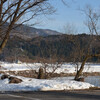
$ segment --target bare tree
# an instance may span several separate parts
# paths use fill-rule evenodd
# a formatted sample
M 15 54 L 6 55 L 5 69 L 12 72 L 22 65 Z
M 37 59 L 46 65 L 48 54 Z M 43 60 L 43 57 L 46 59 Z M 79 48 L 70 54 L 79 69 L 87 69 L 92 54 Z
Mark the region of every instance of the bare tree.
M 87 7 L 83 10 L 82 10 L 86 16 L 87 18 L 87 22 L 86 20 L 85 24 L 89 30 L 90 34 L 93 36 L 93 34 L 94 34 L 98 35 L 99 33 L 99 28 L 98 28 L 100 17 L 100 13 L 93 9 L 92 8 L 92 7 L 88 5 L 89 6 L 85 6 Z M 79 70 L 78 69 L 77 73 L 75 77 L 75 80 L 79 80 L 78 79 L 81 75 L 84 68 L 84 66 L 86 62 L 89 58 L 98 57 L 100 56 L 100 52 L 94 54 L 90 54 L 93 52 L 90 53 L 90 48 L 91 49 L 93 41 L 96 39 L 94 38 L 96 37 L 92 37 L 92 41 L 91 39 L 89 46 L 87 50 L 89 50 L 88 52 L 89 52 L 84 59 Z
M 58 57 L 57 56 L 57 51 L 52 49 L 51 46 L 48 51 L 49 56 L 48 60 L 47 57 L 46 59 L 43 52 L 41 48 L 42 60 L 40 61 L 41 63 L 40 69 L 44 70 L 43 71 L 43 75 L 44 73 L 43 78 L 47 79 L 45 78 L 49 78 L 53 77 L 57 69 L 61 68 L 61 67 L 63 63 L 63 61 L 60 61 L 62 60 Z
M 10 35 L 11 30 L 18 26 L 19 25 L 27 22 L 31 20 L 41 14 L 50 14 L 54 12 L 54 10 L 51 10 L 54 8 L 47 2 L 50 0 L 0 0 L 0 38 L 1 42 L 0 47 L 0 53 L 1 53 L 7 42 Z M 8 25 L 5 29 L 5 25 L 8 24 Z M 24 17 L 24 18 L 21 17 L 25 16 Z
M 86 16 L 87 16 L 87 21 L 86 19 L 85 24 L 89 30 L 90 35 L 91 34 L 95 34 L 98 35 L 99 33 L 100 28 L 99 27 L 100 14 L 99 11 L 98 12 L 95 8 L 94 10 L 90 5 L 87 5 L 85 9 L 83 11 Z
M 77 72 L 79 68 L 79 64 L 80 66 L 79 62 L 81 58 L 83 55 L 82 51 L 80 47 L 80 43 L 76 43 L 75 41 L 77 41 L 73 39 L 73 35 L 77 33 L 77 29 L 75 25 L 72 23 L 68 23 L 64 26 L 63 30 L 64 28 L 64 33 L 67 34 L 71 35 L 70 36 L 70 40 L 73 41 L 74 45 L 77 45 L 77 47 L 74 51 L 74 53 L 73 51 L 70 55 L 73 59 L 74 60 L 70 63 L 74 64 L 75 70 Z
M 44 71 L 44 77 L 45 79 L 48 78 L 54 77 L 53 76 L 57 69 L 61 68 L 61 67 L 63 63 L 63 62 L 60 61 L 54 62 L 52 58 L 51 61 L 48 63 L 44 61 L 43 63 L 43 61 L 41 62 L 42 66 L 41 65 L 40 70 L 42 68 Z
M 64 33 L 67 34 L 76 34 L 77 33 L 77 29 L 75 25 L 72 23 L 66 23 L 68 24 L 64 25 Z

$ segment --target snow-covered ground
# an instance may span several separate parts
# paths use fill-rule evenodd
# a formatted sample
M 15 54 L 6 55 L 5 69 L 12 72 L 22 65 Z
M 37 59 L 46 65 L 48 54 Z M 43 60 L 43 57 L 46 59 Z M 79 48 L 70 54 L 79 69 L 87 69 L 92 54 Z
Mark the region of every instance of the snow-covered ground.
M 4 92 L 5 91 L 44 91 L 59 90 L 67 90 L 82 89 L 87 89 L 91 87 L 93 87 L 95 86 L 88 83 L 82 82 L 77 82 L 71 79 L 62 80 L 56 79 L 49 79 L 51 80 L 42 79 L 42 80 L 31 78 L 17 77 L 23 80 L 23 82 L 18 84 L 9 84 L 9 80 L 8 79 L 0 80 L 0 91 Z
M 32 63 L 34 64 L 30 63 L 19 63 L 21 64 L 14 63 L 0 62 L 0 67 L 1 65 L 0 69 L 1 68 L 0 70 L 5 71 L 19 71 L 28 70 L 32 70 L 30 69 L 38 71 L 39 68 L 43 66 L 41 63 Z M 58 69 L 54 72 L 57 73 L 62 73 L 60 72 L 67 73 L 75 73 L 76 71 L 76 65 L 68 63 L 65 63 L 60 66 L 62 67 L 56 68 Z M 100 64 L 86 64 L 83 72 L 91 72 L 89 73 L 94 72 L 100 72 Z M 53 68 L 51 66 L 50 68 L 51 64 L 48 69 L 47 67 L 47 72 L 52 72 Z
M 19 78 L 23 80 L 23 82 L 18 84 L 9 84 L 9 80 L 8 79 L 0 80 L 0 91 L 27 91 L 41 91 L 58 90 L 66 90 L 83 89 L 87 89 L 91 87 L 94 87 L 94 85 L 87 83 L 83 82 L 79 82 L 75 81 L 70 78 L 71 79 L 56 79 L 58 78 L 51 79 L 45 80 L 47 79 L 41 79 L 41 80 L 33 78 L 27 78 L 19 76 L 16 76 Z M 18 64 L 14 63 L 0 62 L 0 70 L 5 71 L 17 71 L 32 70 L 30 69 L 37 70 L 37 72 L 39 68 L 43 66 L 42 65 L 41 63 L 35 63 L 31 64 L 23 63 Z M 64 63 L 66 64 L 62 64 L 62 66 L 55 71 L 55 73 L 59 73 L 63 72 L 64 73 L 72 73 L 76 72 L 76 70 L 75 65 L 68 63 Z M 86 64 L 85 67 L 84 72 L 100 72 L 100 65 L 94 64 Z M 48 72 L 52 71 L 52 68 L 50 68 L 49 67 Z

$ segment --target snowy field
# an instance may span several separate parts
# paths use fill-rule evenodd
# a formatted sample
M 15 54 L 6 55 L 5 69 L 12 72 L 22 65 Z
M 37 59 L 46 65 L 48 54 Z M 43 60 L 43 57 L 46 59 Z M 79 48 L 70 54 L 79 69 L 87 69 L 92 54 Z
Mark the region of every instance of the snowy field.
M 38 71 L 39 68 L 44 66 L 40 63 L 32 63 L 34 64 L 28 63 L 19 63 L 21 64 L 14 63 L 0 62 L 0 67 L 1 65 L 0 69 L 1 68 L 0 70 L 3 71 L 19 71 L 30 70 L 34 70 Z M 60 72 L 67 73 L 75 73 L 76 71 L 76 65 L 68 63 L 65 63 L 63 64 L 58 68 L 57 69 L 55 72 L 56 73 L 62 73 Z M 84 69 L 83 72 L 91 72 L 89 73 L 94 72 L 100 72 L 100 64 L 86 64 Z M 48 69 L 47 67 L 47 72 L 52 72 L 53 68 L 52 69 L 51 64 Z
M 31 78 L 17 77 L 23 80 L 23 82 L 18 84 L 9 84 L 9 80 L 8 79 L 2 80 L 0 80 L 0 90 L 1 92 L 10 91 L 46 91 L 61 90 L 68 90 L 83 89 L 90 89 L 88 88 L 93 87 L 95 86 L 88 83 L 82 82 L 77 82 L 71 79 L 62 80 L 60 79 L 61 80 L 57 79 L 49 79 L 51 80 L 42 79 L 42 80 Z
M 40 79 L 42 80 L 33 78 L 27 78 L 19 76 L 15 76 L 23 80 L 24 81 L 18 84 L 9 84 L 9 80 L 8 79 L 0 80 L 0 91 L 4 92 L 5 91 L 44 91 L 61 90 L 68 90 L 85 89 L 89 89 L 91 87 L 95 87 L 95 86 L 89 83 L 83 82 L 79 82 L 75 81 L 71 78 L 65 79 L 60 79 L 56 78 L 50 79 L 46 80 L 48 79 Z M 5 71 L 17 71 L 32 70 L 30 69 L 37 70 L 37 72 L 39 68 L 43 66 L 42 65 L 41 63 L 35 63 L 31 64 L 23 63 L 18 64 L 14 63 L 0 62 L 0 70 Z M 57 73 L 62 73 L 60 72 L 67 73 L 75 73 L 76 71 L 75 65 L 67 63 L 63 64 L 61 64 L 63 65 L 54 72 Z M 86 64 L 85 67 L 84 72 L 100 72 L 100 65 L 98 64 Z M 52 70 L 52 68 L 50 68 L 49 67 L 48 72 L 51 72 Z

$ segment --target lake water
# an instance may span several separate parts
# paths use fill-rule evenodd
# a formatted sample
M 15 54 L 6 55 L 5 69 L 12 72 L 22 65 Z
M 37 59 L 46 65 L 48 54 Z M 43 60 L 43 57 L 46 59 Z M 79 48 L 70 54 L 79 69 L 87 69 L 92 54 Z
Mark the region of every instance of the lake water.
M 100 76 L 89 76 L 85 78 L 85 81 L 94 85 L 100 87 Z
M 85 78 L 85 82 L 87 82 L 94 85 L 98 87 L 100 87 L 100 76 L 89 76 Z M 58 78 L 53 78 L 59 80 L 74 79 L 74 77 L 56 77 Z

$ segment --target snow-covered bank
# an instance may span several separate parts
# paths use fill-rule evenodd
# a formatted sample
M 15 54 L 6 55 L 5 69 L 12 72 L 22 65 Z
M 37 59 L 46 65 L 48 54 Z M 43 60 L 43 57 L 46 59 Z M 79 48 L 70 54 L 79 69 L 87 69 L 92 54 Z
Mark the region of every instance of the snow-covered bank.
M 55 79 L 47 80 L 44 79 L 44 80 L 35 79 L 31 78 L 17 77 L 23 80 L 23 82 L 18 84 L 9 84 L 9 80 L 8 79 L 0 80 L 0 91 L 4 92 L 5 91 L 44 91 L 59 90 L 67 90 L 82 89 L 90 89 L 88 88 L 93 87 L 95 86 L 88 83 L 82 82 L 77 82 L 73 80 L 69 79 L 65 80 L 59 80 Z
M 0 70 L 3 71 L 19 71 L 30 70 L 34 70 L 38 71 L 39 68 L 43 66 L 41 63 L 32 63 L 34 64 L 30 63 L 22 63 L 18 64 L 14 63 L 0 62 L 0 67 L 1 65 L 0 69 L 1 68 Z M 76 72 L 76 68 L 74 64 L 66 63 L 64 64 L 62 64 L 61 67 L 57 68 L 58 69 L 54 72 L 57 73 L 62 73 L 60 72 L 67 73 L 75 73 Z M 88 73 L 96 72 L 100 72 L 100 64 L 86 64 L 84 69 L 83 72 L 90 72 Z M 52 69 L 51 65 L 48 69 L 47 67 L 47 72 L 52 72 L 53 67 Z

